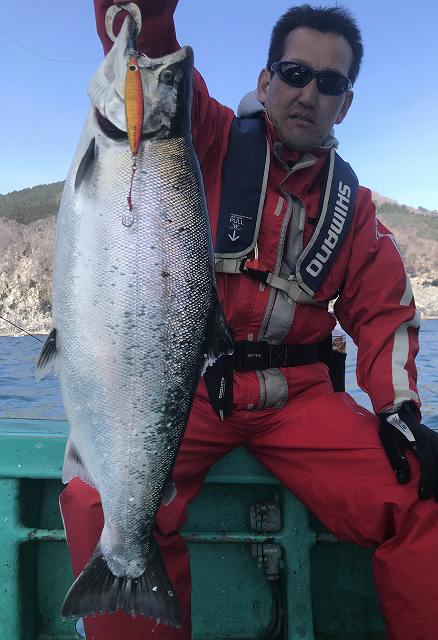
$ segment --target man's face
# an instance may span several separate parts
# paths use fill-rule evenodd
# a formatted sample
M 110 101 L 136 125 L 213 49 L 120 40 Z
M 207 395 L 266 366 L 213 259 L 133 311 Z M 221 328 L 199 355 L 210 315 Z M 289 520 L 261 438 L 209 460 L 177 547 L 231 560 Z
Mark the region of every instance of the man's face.
M 275 127 L 282 142 L 291 150 L 304 152 L 321 145 L 335 124 L 341 123 L 347 113 L 352 101 L 353 94 L 350 90 L 338 96 L 323 95 L 318 90 L 315 78 L 302 88 L 292 87 L 285 83 L 276 72 L 272 76 L 270 70 L 264 69 L 260 73 L 258 85 L 258 98 L 265 105 L 269 118 Z M 286 38 L 282 60 L 292 61 L 306 65 L 317 71 L 327 70 L 336 71 L 347 77 L 352 61 L 352 50 L 345 37 L 332 33 L 325 33 L 306 27 L 300 27 L 290 32 Z

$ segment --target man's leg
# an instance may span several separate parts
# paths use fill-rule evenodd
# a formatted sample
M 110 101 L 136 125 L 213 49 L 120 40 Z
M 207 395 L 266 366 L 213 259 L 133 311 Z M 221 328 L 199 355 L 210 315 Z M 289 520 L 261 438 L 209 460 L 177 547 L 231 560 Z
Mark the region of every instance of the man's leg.
M 347 394 L 315 394 L 308 392 L 299 396 L 282 409 L 266 416 L 272 427 L 254 431 L 247 447 L 338 537 L 361 545 L 375 547 L 373 568 L 376 585 L 391 640 L 438 640 L 438 505 L 434 500 L 420 501 L 417 497 L 419 470 L 415 459 L 410 455 L 412 479 L 408 485 L 399 485 L 382 448 L 378 434 L 378 422 L 375 416 L 356 404 Z
M 214 462 L 238 445 L 242 438 L 239 433 L 228 428 L 220 422 L 206 401 L 196 398 L 182 445 L 179 452 L 173 476 L 177 491 L 175 499 L 166 507 L 162 506 L 157 515 L 156 537 L 168 575 L 178 595 L 182 611 L 183 624 L 181 629 L 174 629 L 166 625 L 157 625 L 153 620 L 139 616 L 134 618 L 120 611 L 110 614 L 85 618 L 85 628 L 88 640 L 191 640 L 191 613 L 190 608 L 191 588 L 188 550 L 178 531 L 186 522 L 187 505 L 201 489 L 207 471 Z M 103 514 L 98 493 L 77 478 L 72 480 L 62 494 L 60 500 L 74 574 L 78 575 L 90 558 L 99 540 L 103 524 Z

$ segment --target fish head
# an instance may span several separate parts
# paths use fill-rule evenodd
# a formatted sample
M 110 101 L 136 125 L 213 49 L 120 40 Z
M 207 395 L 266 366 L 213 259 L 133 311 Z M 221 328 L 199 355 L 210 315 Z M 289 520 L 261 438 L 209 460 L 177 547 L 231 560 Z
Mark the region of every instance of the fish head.
M 140 56 L 139 63 L 141 71 L 144 104 L 143 135 L 149 137 L 168 138 L 186 135 L 190 131 L 191 115 L 192 83 L 193 67 L 193 50 L 189 47 L 184 47 L 179 50 L 167 56 L 157 59 L 151 59 L 144 56 Z
M 184 47 L 175 52 L 160 58 L 153 59 L 141 53 L 136 57 L 141 78 L 141 88 L 144 108 L 142 127 L 142 138 L 163 139 L 188 135 L 190 128 L 193 65 L 193 50 L 189 47 Z M 136 27 L 132 17 L 128 15 L 113 46 L 89 83 L 88 92 L 96 111 L 120 132 L 127 132 L 125 96 L 128 63 L 132 55 L 131 45 L 132 39 L 132 30 Z

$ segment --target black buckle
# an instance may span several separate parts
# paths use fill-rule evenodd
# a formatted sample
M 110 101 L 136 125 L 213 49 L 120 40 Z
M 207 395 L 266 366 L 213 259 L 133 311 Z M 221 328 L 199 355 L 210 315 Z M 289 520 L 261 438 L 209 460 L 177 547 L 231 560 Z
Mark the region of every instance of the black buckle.
M 264 341 L 257 342 L 247 341 L 237 341 L 234 346 L 234 367 L 236 371 L 255 370 L 261 370 L 271 368 L 275 368 L 297 366 L 316 363 L 323 360 L 321 351 L 321 347 L 325 344 L 326 340 L 320 343 L 299 345 L 271 345 Z
M 287 345 L 269 345 L 269 367 L 276 367 L 274 368 L 283 367 L 287 367 L 287 357 L 288 349 Z
M 235 358 L 234 365 L 235 370 L 240 371 L 251 370 L 255 370 L 267 368 L 268 356 L 268 350 L 269 346 L 267 342 L 262 342 L 243 341 L 241 342 L 235 343 L 234 358 Z
M 243 257 L 241 261 L 239 267 L 240 272 L 249 276 L 256 280 L 266 284 L 270 271 L 260 271 L 250 268 L 246 268 L 247 257 Z

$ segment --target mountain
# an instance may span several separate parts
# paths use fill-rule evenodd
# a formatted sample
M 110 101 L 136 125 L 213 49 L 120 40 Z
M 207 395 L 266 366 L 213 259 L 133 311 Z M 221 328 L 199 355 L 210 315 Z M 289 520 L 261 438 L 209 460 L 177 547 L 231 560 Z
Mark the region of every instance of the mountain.
M 62 182 L 41 185 L 0 196 L 0 315 L 29 331 L 46 332 L 50 326 L 52 275 L 52 258 L 57 214 L 63 186 Z M 379 219 L 394 233 L 412 281 L 417 304 L 425 317 L 438 317 L 438 212 L 420 208 L 416 209 L 402 205 L 392 199 L 373 193 Z M 11 326 L 0 319 L 0 333 L 11 333 Z
M 58 183 L 47 184 L 12 192 L 5 195 L 0 195 L 0 217 L 14 220 L 21 224 L 28 224 L 34 221 L 57 215 L 61 198 L 64 182 L 56 182 Z

